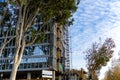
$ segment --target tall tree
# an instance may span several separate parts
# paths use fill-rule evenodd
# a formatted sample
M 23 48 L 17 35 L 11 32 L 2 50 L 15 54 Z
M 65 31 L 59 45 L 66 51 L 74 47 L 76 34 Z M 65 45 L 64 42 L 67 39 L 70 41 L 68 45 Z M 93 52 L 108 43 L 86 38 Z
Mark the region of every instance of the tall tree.
M 61 1 L 55 0 L 35 0 L 8 0 L 8 3 L 6 4 L 10 4 L 7 6 L 9 14 L 6 18 L 8 18 L 8 21 L 4 23 L 3 20 L 1 26 L 3 31 L 2 36 L 4 35 L 5 37 L 3 41 L 4 42 L 1 47 L 0 52 L 1 52 L 0 54 L 2 54 L 2 52 L 5 48 L 7 44 L 10 44 L 13 40 L 14 42 L 14 44 L 12 45 L 16 46 L 15 48 L 12 71 L 11 73 L 10 80 L 15 80 L 16 78 L 17 70 L 20 63 L 25 50 L 25 47 L 29 46 L 35 43 L 35 42 L 39 42 L 42 40 L 38 40 L 41 38 L 42 34 L 38 34 L 41 32 L 42 28 L 51 23 L 58 23 L 63 25 L 68 24 L 69 24 L 74 20 L 69 18 L 71 17 L 73 12 L 75 12 L 77 8 L 75 2 L 77 1 L 75 0 L 59 0 Z M 13 31 L 14 35 L 13 33 L 11 37 L 9 37 L 9 32 L 12 31 Z M 37 26 L 35 26 L 36 24 L 36 22 L 38 22 Z M 27 39 L 28 37 L 30 38 L 29 40 Z M 4 20 L 4 17 L 3 18 Z
M 105 66 L 112 56 L 112 55 L 114 51 L 112 50 L 115 46 L 115 44 L 113 40 L 111 39 L 113 38 L 108 38 L 103 42 L 105 43 L 99 43 L 101 42 L 97 43 L 96 42 L 92 44 L 91 48 L 90 48 L 87 50 L 85 52 L 86 57 L 85 58 L 87 62 L 87 67 L 89 71 L 89 73 L 92 77 L 93 80 L 98 80 L 97 74 L 98 75 L 100 70 L 102 66 Z
M 112 67 L 106 72 L 104 79 L 102 80 L 120 80 L 120 59 L 116 60 L 113 60 L 112 65 L 111 63 Z

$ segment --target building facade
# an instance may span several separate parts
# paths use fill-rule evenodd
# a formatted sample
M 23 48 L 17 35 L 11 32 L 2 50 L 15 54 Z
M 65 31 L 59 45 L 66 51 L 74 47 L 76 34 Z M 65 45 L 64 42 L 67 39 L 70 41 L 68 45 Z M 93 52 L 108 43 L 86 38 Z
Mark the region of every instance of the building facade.
M 44 80 L 65 80 L 65 72 L 70 69 L 69 51 L 69 41 L 68 28 L 69 27 L 65 26 L 55 23 L 51 23 L 51 25 L 47 26 L 42 29 L 42 31 L 45 31 L 45 38 L 43 42 L 35 44 L 29 45 L 31 46 L 26 46 L 25 51 L 24 49 L 24 54 L 20 65 L 19 66 L 17 74 L 16 80 L 21 79 L 36 79 L 41 80 L 44 78 Z M 15 39 L 14 39 L 9 43 L 7 44 L 3 51 L 1 56 L 0 57 L 0 78 L 5 79 L 9 79 L 12 68 L 13 60 L 14 55 L 16 47 L 15 43 Z M 0 46 L 2 46 L 2 44 L 5 38 L 6 38 L 5 35 L 7 27 L 0 27 Z M 52 74 L 50 78 L 48 77 L 43 77 L 43 70 L 52 71 Z M 13 27 L 10 31 L 8 36 L 7 37 L 7 38 L 11 38 L 11 37 L 16 35 L 15 32 L 14 28 Z M 28 40 L 30 39 L 28 36 Z M 0 1 L 3 2 L 3 1 L 4 0 Z
M 56 78 L 56 80 L 62 80 L 63 76 L 62 78 L 63 72 L 67 69 L 69 69 L 69 62 L 68 64 L 69 59 L 68 54 L 66 54 L 68 50 L 67 48 L 68 44 L 66 41 L 66 34 L 67 30 L 62 27 L 64 26 L 59 26 L 55 25 L 51 27 L 49 27 L 52 32 L 49 32 L 45 33 L 45 42 L 43 43 L 38 44 L 34 44 L 25 48 L 24 55 L 22 59 L 21 64 L 19 65 L 17 77 L 18 79 L 23 77 L 24 76 L 24 78 L 42 78 L 42 70 L 49 70 L 55 72 Z M 14 39 L 11 43 L 6 46 L 2 53 L 0 60 L 0 72 L 3 76 L 1 77 L 6 78 L 8 78 L 12 69 L 13 59 L 13 55 L 15 51 L 15 47 L 16 47 L 14 44 Z M 0 43 L 1 45 L 5 37 L 1 36 L 5 34 L 2 33 L 2 29 L 0 29 Z M 15 34 L 11 30 L 9 38 L 13 34 Z M 36 73 L 37 71 L 37 75 Z M 23 73 L 24 71 L 24 74 Z

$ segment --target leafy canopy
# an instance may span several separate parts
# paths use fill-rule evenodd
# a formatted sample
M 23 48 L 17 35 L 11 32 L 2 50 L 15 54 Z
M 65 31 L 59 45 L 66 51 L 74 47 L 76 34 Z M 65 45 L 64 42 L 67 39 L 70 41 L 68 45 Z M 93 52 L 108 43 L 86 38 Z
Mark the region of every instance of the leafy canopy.
M 98 72 L 99 74 L 99 70 L 100 70 L 102 66 L 105 66 L 112 56 L 112 55 L 114 51 L 112 50 L 115 46 L 115 44 L 113 40 L 111 39 L 113 38 L 107 38 L 104 42 L 103 44 L 99 43 L 93 43 L 91 47 L 92 48 L 90 48 L 85 52 L 86 56 L 85 60 L 86 59 L 87 60 L 87 64 L 88 70 L 92 70 Z
M 77 5 L 76 4 L 77 0 L 53 0 L 55 1 L 51 0 L 9 0 L 9 1 L 12 5 L 19 6 L 23 6 L 23 8 L 25 7 L 27 8 L 27 12 L 31 14 L 32 13 L 37 12 L 35 11 L 39 9 L 39 13 L 43 18 L 44 21 L 49 21 L 51 19 L 55 21 L 56 22 L 63 24 L 67 24 L 72 21 L 73 21 L 73 19 L 69 19 L 76 10 L 77 9 Z

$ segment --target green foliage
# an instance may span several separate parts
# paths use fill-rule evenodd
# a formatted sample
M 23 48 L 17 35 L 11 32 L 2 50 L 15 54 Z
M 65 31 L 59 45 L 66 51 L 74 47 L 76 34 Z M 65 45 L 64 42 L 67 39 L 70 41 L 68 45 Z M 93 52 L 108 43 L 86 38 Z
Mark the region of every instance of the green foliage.
M 94 74 L 96 74 L 97 71 L 97 74 L 99 74 L 99 72 L 102 66 L 105 66 L 112 56 L 112 55 L 114 51 L 112 50 L 115 46 L 115 45 L 114 41 L 110 38 L 107 38 L 103 44 L 101 43 L 93 43 L 91 48 L 90 48 L 85 52 L 86 56 L 86 58 L 85 58 L 87 61 L 87 66 L 89 71 L 95 72 Z
M 10 2 L 12 5 L 19 6 L 24 5 L 24 7 L 27 6 L 27 10 L 29 10 L 28 13 L 32 13 L 34 12 L 39 8 L 40 10 L 39 11 L 40 15 L 44 17 L 44 21 L 47 21 L 51 19 L 55 19 L 53 20 L 55 21 L 62 24 L 67 24 L 69 21 L 69 19 L 76 10 L 77 9 L 76 0 L 59 0 L 61 1 L 57 0 L 53 0 L 55 1 L 51 0 L 47 1 L 48 0 L 13 0 L 15 1 L 10 0 Z
M 45 8 L 41 8 L 42 12 L 41 16 L 42 15 L 43 16 L 45 21 L 47 21 L 51 19 L 55 20 L 54 21 L 62 24 L 66 24 L 69 20 L 68 19 L 72 16 L 73 12 L 75 12 L 77 8 L 75 2 L 75 0 L 63 0 L 57 1 L 59 0 L 56 0 L 52 1 L 48 1 L 48 4 L 47 5 L 43 5 L 44 7 Z M 41 11 L 39 12 L 41 13 Z
M 9 3 L 9 6 L 7 10 L 7 14 L 6 12 L 4 19 L 2 23 L 2 26 L 10 27 L 14 27 L 16 32 L 16 27 L 17 23 L 20 23 L 18 29 L 21 29 L 21 24 L 23 23 L 24 28 L 22 36 L 30 35 L 28 36 L 31 38 L 28 42 L 26 39 L 26 43 L 30 42 L 36 38 L 35 42 L 33 43 L 39 43 L 44 41 L 46 32 L 45 31 L 41 32 L 40 27 L 45 27 L 49 25 L 51 25 L 51 21 L 53 25 L 53 21 L 55 23 L 59 23 L 64 25 L 67 24 L 71 25 L 74 20 L 70 18 L 72 17 L 72 15 L 76 10 L 77 9 L 76 0 L 53 0 L 55 1 L 51 0 L 8 0 L 8 3 L 4 3 L 0 4 L 0 9 L 1 7 L 0 13 L 1 17 L 3 14 L 4 6 L 8 5 Z M 35 28 L 36 22 L 43 22 L 43 24 L 41 25 L 36 25 L 39 27 Z M 8 31 L 4 31 L 5 34 Z M 18 33 L 19 33 L 20 30 L 18 30 Z M 30 25 L 30 27 L 27 26 Z M 9 29 L 12 30 L 12 29 L 13 28 Z M 36 11 L 39 10 L 38 12 Z M 28 27 L 27 29 L 25 28 Z M 22 17 L 19 17 L 20 16 Z M 26 38 L 27 40 L 27 37 Z
M 38 43 L 36 44 L 44 42 L 45 38 L 45 32 L 42 32 L 39 36 L 38 34 L 37 40 L 36 38 L 35 43 Z

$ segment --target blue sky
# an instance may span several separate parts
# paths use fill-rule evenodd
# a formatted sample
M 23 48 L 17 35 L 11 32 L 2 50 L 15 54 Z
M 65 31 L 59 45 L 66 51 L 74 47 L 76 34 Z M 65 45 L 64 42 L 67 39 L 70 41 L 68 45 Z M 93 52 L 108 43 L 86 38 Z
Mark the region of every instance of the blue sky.
M 92 43 L 99 40 L 99 38 L 100 36 L 103 41 L 106 38 L 110 37 L 114 39 L 116 46 L 114 54 L 114 58 L 118 57 L 118 53 L 120 49 L 120 0 L 81 0 L 80 4 L 79 4 L 77 12 L 73 15 L 74 19 L 75 19 L 74 23 L 70 28 L 71 36 L 72 54 L 72 68 L 80 69 L 81 67 L 85 68 L 86 64 L 84 58 L 84 56 L 83 51 L 84 51 L 91 46 Z M 102 68 L 101 73 L 103 74 L 110 66 L 110 62 L 109 61 L 108 66 Z M 103 75 L 100 75 L 100 79 L 103 78 Z

